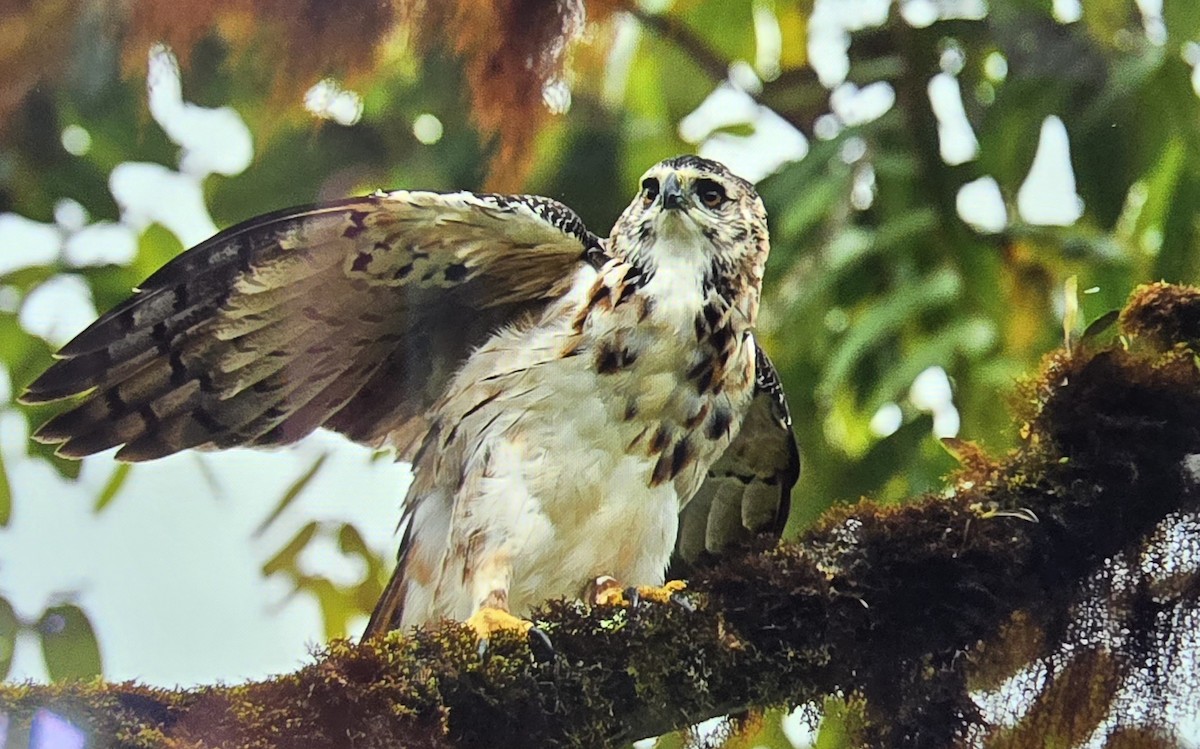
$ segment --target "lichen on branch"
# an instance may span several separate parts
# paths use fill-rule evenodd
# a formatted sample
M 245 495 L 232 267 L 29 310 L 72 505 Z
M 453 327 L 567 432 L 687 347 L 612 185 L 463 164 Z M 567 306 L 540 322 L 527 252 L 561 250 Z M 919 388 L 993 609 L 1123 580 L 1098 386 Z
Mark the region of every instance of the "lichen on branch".
M 92 746 L 182 747 L 611 746 L 749 707 L 793 705 L 836 693 L 859 695 L 867 706 L 862 741 L 879 746 L 944 746 L 989 730 L 997 746 L 1020 746 L 1022 728 L 989 728 L 970 690 L 997 683 L 1034 660 L 1046 658 L 1071 638 L 1078 604 L 1111 560 L 1141 549 L 1165 519 L 1197 508 L 1196 455 L 1200 455 L 1200 289 L 1158 284 L 1137 289 L 1108 342 L 1092 334 L 1075 348 L 1047 356 L 1041 374 L 1024 383 L 1016 415 L 1022 445 L 1006 457 L 992 458 L 968 442 L 949 445 L 964 465 L 944 493 L 885 508 L 866 501 L 832 511 L 802 536 L 778 547 L 750 549 L 696 571 L 689 584 L 688 605 L 646 603 L 634 608 L 550 602 L 534 618 L 553 648 L 502 633 L 483 646 L 458 623 L 363 643 L 334 641 L 298 672 L 244 685 L 168 690 L 133 684 L 0 685 L 0 709 L 18 746 L 40 709 L 63 716 L 93 736 Z M 1144 597 L 1121 595 L 1135 638 L 1075 658 L 1055 687 L 1029 696 L 1039 735 L 1077 736 L 1102 720 L 1118 687 L 1137 664 L 1162 656 L 1171 625 L 1137 607 L 1196 609 L 1200 596 L 1197 572 L 1184 566 L 1165 584 L 1146 584 Z

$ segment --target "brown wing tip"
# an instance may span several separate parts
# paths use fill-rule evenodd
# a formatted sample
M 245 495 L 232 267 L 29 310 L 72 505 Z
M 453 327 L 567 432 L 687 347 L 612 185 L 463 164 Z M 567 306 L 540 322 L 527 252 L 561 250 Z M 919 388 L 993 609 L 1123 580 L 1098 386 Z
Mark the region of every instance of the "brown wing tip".
M 119 461 L 132 463 L 149 461 L 164 457 L 178 452 L 183 448 L 145 437 L 143 437 L 127 443 L 116 452 L 115 458 Z
M 17 396 L 16 401 L 22 405 L 38 405 L 51 402 L 53 399 L 33 391 L 27 388 Z
M 78 411 L 68 411 L 49 420 L 36 429 L 31 436 L 32 440 L 41 444 L 56 445 L 55 455 L 63 458 L 77 460 L 117 447 L 133 436 L 127 431 L 123 432 L 109 424 L 95 424 L 82 419 Z M 177 452 L 177 448 L 152 440 L 141 438 L 124 445 L 114 458 L 123 462 L 141 462 Z
M 44 382 L 45 377 L 43 376 L 28 385 L 17 397 L 17 402 L 23 405 L 40 405 L 65 400 L 83 392 L 77 388 L 64 387 Z
M 57 445 L 63 443 L 69 439 L 69 436 L 63 435 L 53 430 L 48 430 L 49 422 L 47 422 L 34 431 L 30 439 L 37 443 L 47 445 Z
M 112 447 L 112 441 L 104 434 L 94 435 L 96 434 L 68 436 L 50 436 L 35 434 L 33 438 L 37 441 L 46 444 L 58 444 L 55 454 L 60 457 L 73 460 L 78 460 L 103 451 Z
M 17 397 L 18 402 L 27 405 L 36 405 L 63 400 L 88 392 L 95 387 L 95 382 L 88 382 L 89 375 L 98 364 L 95 357 L 79 359 L 65 359 L 56 357 L 56 361 L 38 377 L 26 386 L 22 393 Z

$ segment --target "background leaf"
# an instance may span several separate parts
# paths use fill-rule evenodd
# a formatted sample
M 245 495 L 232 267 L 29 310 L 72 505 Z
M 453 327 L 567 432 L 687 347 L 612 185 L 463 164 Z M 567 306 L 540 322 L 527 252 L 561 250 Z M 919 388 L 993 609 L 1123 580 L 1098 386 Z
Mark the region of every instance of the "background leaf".
M 10 670 L 14 654 L 17 635 L 20 629 L 20 623 L 12 606 L 7 599 L 0 597 L 0 681 L 6 678 Z
M 292 503 L 318 474 L 328 457 L 328 453 L 322 453 L 303 474 L 296 479 L 286 490 L 274 507 L 255 530 L 254 535 L 261 536 L 271 525 Z
M 95 500 L 93 511 L 98 513 L 104 510 L 115 498 L 125 483 L 132 469 L 132 464 L 126 463 L 118 463 Z
M 36 628 L 41 641 L 43 657 L 48 674 L 53 681 L 73 681 L 84 680 L 100 676 L 102 672 L 102 661 L 94 630 L 88 617 L 81 608 L 72 604 L 63 604 L 47 609 L 37 623 Z
M 0 528 L 6 527 L 10 523 L 12 508 L 12 490 L 7 471 L 4 462 L 3 454 L 0 452 Z

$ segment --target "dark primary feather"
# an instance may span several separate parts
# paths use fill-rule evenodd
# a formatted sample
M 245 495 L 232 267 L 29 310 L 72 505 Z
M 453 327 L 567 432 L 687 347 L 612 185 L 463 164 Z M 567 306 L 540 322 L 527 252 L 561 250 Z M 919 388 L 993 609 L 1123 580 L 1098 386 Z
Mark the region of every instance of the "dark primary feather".
M 785 397 L 776 370 L 760 346 L 756 351 L 756 384 L 755 395 L 740 431 L 720 458 L 709 470 L 704 483 L 682 511 L 670 576 L 684 575 L 688 566 L 709 554 L 718 554 L 731 544 L 748 540 L 754 535 L 763 532 L 782 533 L 788 517 L 791 491 L 800 474 L 800 458 Z
M 280 211 L 233 226 L 174 259 L 146 280 L 135 293 L 62 348 L 55 364 L 29 386 L 21 401 L 36 404 L 84 394 L 81 403 L 39 428 L 34 438 L 59 445 L 59 453 L 75 458 L 120 445 L 119 459 L 144 461 L 191 447 L 288 444 L 322 425 L 368 444 L 391 443 L 404 454 L 425 431 L 424 415 L 464 357 L 492 331 L 563 293 L 576 266 L 602 250 L 601 243 L 567 207 L 542 197 L 399 191 Z

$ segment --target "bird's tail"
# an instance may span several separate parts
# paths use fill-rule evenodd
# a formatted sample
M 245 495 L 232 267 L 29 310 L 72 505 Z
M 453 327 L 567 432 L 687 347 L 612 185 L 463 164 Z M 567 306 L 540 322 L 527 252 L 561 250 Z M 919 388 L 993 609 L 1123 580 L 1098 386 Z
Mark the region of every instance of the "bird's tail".
M 403 607 L 408 587 L 404 578 L 404 565 L 402 559 L 394 571 L 380 599 L 376 605 L 361 638 L 363 642 L 384 635 L 388 632 L 399 627 L 403 611 Z

